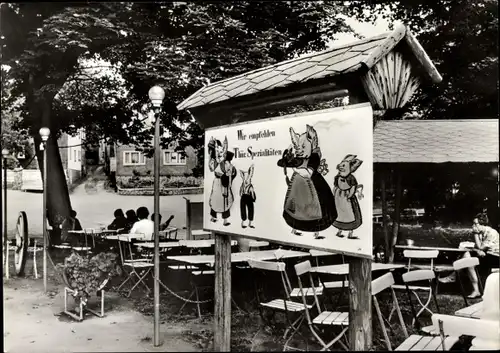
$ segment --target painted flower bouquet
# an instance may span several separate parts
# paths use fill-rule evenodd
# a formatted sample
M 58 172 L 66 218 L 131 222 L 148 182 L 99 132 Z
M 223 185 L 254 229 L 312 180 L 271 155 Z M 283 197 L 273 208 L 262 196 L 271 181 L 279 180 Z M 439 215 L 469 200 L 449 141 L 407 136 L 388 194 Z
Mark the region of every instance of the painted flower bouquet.
M 80 300 L 85 306 L 92 293 L 97 293 L 102 290 L 112 277 L 121 275 L 121 268 L 118 263 L 117 258 L 117 254 L 105 252 L 92 256 L 73 253 L 65 259 L 64 264 L 58 264 L 62 272 L 64 281 L 67 287 L 73 290 L 73 297 Z

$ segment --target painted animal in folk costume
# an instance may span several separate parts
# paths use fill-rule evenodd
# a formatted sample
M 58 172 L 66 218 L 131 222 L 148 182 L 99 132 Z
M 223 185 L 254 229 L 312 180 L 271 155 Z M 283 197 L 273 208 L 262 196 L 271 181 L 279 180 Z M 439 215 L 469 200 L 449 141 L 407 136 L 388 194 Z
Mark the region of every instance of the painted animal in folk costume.
M 301 236 L 303 232 L 312 232 L 315 239 L 323 239 L 319 232 L 330 227 L 337 216 L 332 192 L 320 171 L 327 171 L 327 166 L 322 161 L 318 135 L 315 129 L 311 125 L 306 125 L 306 131 L 301 134 L 296 133 L 292 127 L 289 128 L 292 146 L 284 151 L 282 158 L 278 161 L 277 165 L 284 168 L 285 178 L 288 188 L 285 198 L 283 214 L 284 221 L 292 228 L 292 235 Z M 293 172 L 291 179 L 287 174 L 287 168 L 292 168 Z
M 222 217 L 224 226 L 230 225 L 229 219 L 230 215 L 230 210 L 234 201 L 234 197 L 232 189 L 232 184 L 237 174 L 237 170 L 231 163 L 234 154 L 228 150 L 228 141 L 226 136 L 223 143 L 219 140 L 212 137 L 208 145 L 209 159 L 209 168 L 211 172 L 213 172 L 215 177 L 212 186 L 212 188 L 209 200 L 211 220 L 213 222 L 217 222 L 217 215 L 220 213 Z
M 240 189 L 239 196 L 240 194 L 240 205 L 241 225 L 242 229 L 247 227 L 245 223 L 248 217 L 248 227 L 253 228 L 255 228 L 253 223 L 255 211 L 254 204 L 256 200 L 256 196 L 252 180 L 254 173 L 254 165 L 252 164 L 247 171 L 240 170 L 240 174 L 242 179 L 242 183 Z
M 348 231 L 348 239 L 357 239 L 358 237 L 353 235 L 353 231 L 361 226 L 362 222 L 362 216 L 358 200 L 363 198 L 363 185 L 359 185 L 353 173 L 359 168 L 362 162 L 356 155 L 348 154 L 337 166 L 338 173 L 335 177 L 333 191 L 335 199 L 335 204 L 337 213 L 337 217 L 333 225 L 338 231 L 336 235 L 341 238 L 345 236 L 343 232 Z

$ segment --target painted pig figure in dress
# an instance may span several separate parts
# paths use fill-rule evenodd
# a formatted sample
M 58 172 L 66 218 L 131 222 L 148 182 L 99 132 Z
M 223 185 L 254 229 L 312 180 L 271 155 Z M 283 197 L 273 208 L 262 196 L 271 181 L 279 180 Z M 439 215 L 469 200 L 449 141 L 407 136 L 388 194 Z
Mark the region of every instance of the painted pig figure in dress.
M 321 161 L 321 153 L 317 133 L 312 126 L 306 124 L 306 132 L 299 134 L 290 127 L 290 134 L 292 142 L 292 147 L 284 151 L 283 155 L 277 164 L 284 168 L 288 189 L 285 198 L 283 216 L 284 220 L 292 229 L 292 234 L 299 236 L 303 234 L 298 231 L 313 232 L 315 239 L 323 239 L 319 232 L 330 227 L 337 216 L 332 192 L 322 174 L 318 171 Z M 293 173 L 291 180 L 287 175 L 287 168 L 293 168 Z

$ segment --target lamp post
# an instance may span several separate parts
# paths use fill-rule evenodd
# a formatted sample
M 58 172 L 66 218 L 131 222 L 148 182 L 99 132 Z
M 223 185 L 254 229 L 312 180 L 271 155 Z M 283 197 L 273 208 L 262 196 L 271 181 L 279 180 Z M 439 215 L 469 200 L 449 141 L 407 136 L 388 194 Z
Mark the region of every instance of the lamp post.
M 154 110 L 155 129 L 154 140 L 154 215 L 155 213 L 154 222 L 154 346 L 156 347 L 160 345 L 159 338 L 159 329 L 160 315 L 159 311 L 160 305 L 159 299 L 160 293 L 159 275 L 160 277 L 159 260 L 159 200 L 160 172 L 160 148 L 159 144 L 160 132 L 160 121 L 158 113 L 160 112 L 162 102 L 165 96 L 164 90 L 158 86 L 154 86 L 149 90 L 148 94 Z
M 8 247 L 7 228 L 7 159 L 10 153 L 8 149 L 2 149 L 3 167 L 3 172 L 4 188 L 3 192 L 4 196 L 4 213 L 3 217 L 4 223 L 3 236 L 3 242 L 5 253 L 4 252 L 5 260 L 5 273 L 6 279 L 9 279 L 9 251 Z
M 42 142 L 39 148 L 44 151 L 43 154 L 43 214 L 42 218 L 43 232 L 43 275 L 44 291 L 47 292 L 47 228 L 47 169 L 47 142 L 50 135 L 50 129 L 46 127 L 42 127 L 39 131 L 41 138 Z

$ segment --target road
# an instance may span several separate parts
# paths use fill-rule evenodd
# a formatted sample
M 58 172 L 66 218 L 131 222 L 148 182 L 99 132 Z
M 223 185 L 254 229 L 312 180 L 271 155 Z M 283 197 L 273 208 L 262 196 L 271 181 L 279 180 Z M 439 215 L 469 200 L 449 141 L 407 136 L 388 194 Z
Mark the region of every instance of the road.
M 120 208 L 125 212 L 129 209 L 136 209 L 141 206 L 147 207 L 152 215 L 154 203 L 153 196 L 130 196 L 120 195 L 104 190 L 101 182 L 98 186 L 96 193 L 87 193 L 83 184 L 77 186 L 70 195 L 71 203 L 73 208 L 77 213 L 77 217 L 84 228 L 89 228 L 105 226 L 111 223 L 113 219 L 113 213 L 115 209 Z M 42 193 L 32 192 L 26 192 L 14 190 L 7 190 L 8 197 L 7 204 L 8 236 L 12 239 L 15 235 L 15 227 L 20 210 L 26 212 L 28 219 L 29 237 L 41 237 L 42 231 Z M 170 215 L 174 215 L 171 225 L 181 229 L 186 226 L 185 203 L 184 196 L 194 201 L 202 201 L 202 195 L 182 195 L 178 196 L 160 196 L 160 213 L 165 221 Z

